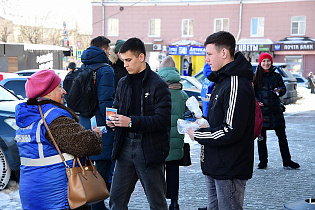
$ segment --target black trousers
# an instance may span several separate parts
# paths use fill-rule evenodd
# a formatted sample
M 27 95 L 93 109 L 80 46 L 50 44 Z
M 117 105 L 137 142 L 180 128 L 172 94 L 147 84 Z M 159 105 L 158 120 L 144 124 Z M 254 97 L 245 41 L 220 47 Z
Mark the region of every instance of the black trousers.
M 287 162 L 291 161 L 291 157 L 289 149 L 286 135 L 285 130 L 285 128 L 277 128 L 276 130 L 275 128 L 276 136 L 277 134 L 279 144 L 281 156 L 283 161 L 283 163 L 289 163 Z M 266 129 L 264 128 L 263 127 L 261 133 L 262 139 L 258 141 L 258 149 L 259 159 L 261 163 L 263 163 L 267 164 L 268 162 L 268 156 L 266 140 L 267 140 Z
M 178 199 L 179 183 L 179 161 L 177 160 L 173 160 L 175 161 L 166 161 L 166 168 L 165 166 L 166 174 L 166 179 L 167 189 L 166 198 L 170 199 L 174 199 L 176 200 Z

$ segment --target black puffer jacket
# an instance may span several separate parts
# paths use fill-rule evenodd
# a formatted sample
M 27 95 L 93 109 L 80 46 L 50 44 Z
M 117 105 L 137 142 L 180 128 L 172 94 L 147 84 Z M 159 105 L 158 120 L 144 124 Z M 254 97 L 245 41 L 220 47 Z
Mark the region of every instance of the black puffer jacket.
M 201 152 L 201 167 L 204 174 L 216 179 L 224 180 L 229 179 L 248 179 L 252 178 L 254 157 L 254 136 L 255 114 L 255 102 L 254 91 L 251 82 L 253 78 L 252 66 L 239 51 L 235 56 L 235 60 L 221 68 L 219 71 L 213 72 L 208 76 L 209 80 L 215 82 L 215 86 L 211 94 L 209 103 L 208 116 L 209 128 L 202 128 L 194 132 L 195 139 L 203 146 Z
M 141 116 L 130 116 L 132 120 L 132 130 L 142 135 L 142 146 L 144 153 L 145 161 L 147 166 L 164 163 L 169 153 L 169 143 L 171 119 L 171 95 L 166 82 L 156 73 L 151 70 L 147 63 L 142 84 L 141 101 L 141 109 L 142 111 Z M 117 88 L 113 107 L 118 109 L 118 114 L 128 116 L 128 111 L 131 105 L 132 88 L 131 85 L 130 75 L 128 74 L 119 81 Z M 118 158 L 127 134 L 128 128 L 117 127 L 115 137 L 112 158 L 114 160 Z
M 280 74 L 275 72 L 276 66 L 268 72 L 263 72 L 262 81 L 262 88 L 260 89 L 255 88 L 255 94 L 258 101 L 263 103 L 265 105 L 260 107 L 263 115 L 264 122 L 263 125 L 264 128 L 272 130 L 276 128 L 285 128 L 285 122 L 283 114 L 283 110 L 281 106 L 281 102 L 279 97 L 283 96 L 286 92 L 286 88 L 284 84 L 283 80 Z M 279 96 L 275 95 L 277 94 L 272 91 L 276 88 L 280 89 Z

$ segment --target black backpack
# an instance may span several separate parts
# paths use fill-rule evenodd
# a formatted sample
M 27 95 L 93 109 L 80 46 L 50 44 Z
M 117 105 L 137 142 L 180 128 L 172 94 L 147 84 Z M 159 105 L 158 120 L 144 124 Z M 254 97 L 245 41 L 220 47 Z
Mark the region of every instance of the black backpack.
M 67 106 L 76 112 L 79 112 L 81 116 L 88 117 L 93 117 L 94 113 L 98 106 L 98 100 L 97 89 L 95 84 L 96 70 L 107 65 L 110 66 L 106 63 L 100 63 L 95 65 L 91 68 L 90 66 L 86 66 L 84 70 L 78 74 L 78 75 L 73 81 L 72 86 L 70 90 L 67 94 Z
M 80 68 L 76 68 L 76 69 L 72 71 L 67 74 L 63 81 L 63 86 L 64 90 L 68 93 L 65 95 L 65 100 L 68 101 L 68 94 L 70 92 L 72 85 L 72 84 L 74 80 L 78 75 L 78 74 L 82 72 L 82 69 Z

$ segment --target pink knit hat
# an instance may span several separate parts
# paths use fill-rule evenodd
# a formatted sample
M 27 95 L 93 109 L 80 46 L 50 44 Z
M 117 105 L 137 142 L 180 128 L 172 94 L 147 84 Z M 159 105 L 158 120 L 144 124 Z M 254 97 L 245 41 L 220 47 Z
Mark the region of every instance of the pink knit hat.
M 29 98 L 33 98 L 42 97 L 46 95 L 52 91 L 60 84 L 61 80 L 61 78 L 53 71 L 55 70 L 51 70 L 47 69 L 49 70 L 42 70 L 35 73 L 32 76 L 28 78 L 26 84 L 25 83 L 26 96 Z
M 259 65 L 261 65 L 262 60 L 267 58 L 271 60 L 271 64 L 273 64 L 273 60 L 272 56 L 268 53 L 261 53 L 259 57 Z

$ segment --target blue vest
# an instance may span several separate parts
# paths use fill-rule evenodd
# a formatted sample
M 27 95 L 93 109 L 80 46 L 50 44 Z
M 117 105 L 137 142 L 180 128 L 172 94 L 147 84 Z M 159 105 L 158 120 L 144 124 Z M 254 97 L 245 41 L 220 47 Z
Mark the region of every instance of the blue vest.
M 54 145 L 51 144 L 45 137 L 46 129 L 41 118 L 34 118 L 34 122 L 28 126 L 23 128 L 19 128 L 16 132 L 16 139 L 21 159 L 20 174 L 20 179 L 19 192 L 23 210 L 30 209 L 34 209 L 38 210 L 43 209 L 65 209 L 69 208 L 67 196 L 67 179 L 65 167 Z M 48 126 L 52 121 L 61 116 L 72 118 L 69 112 L 52 104 L 46 104 L 41 106 Z M 73 156 L 65 153 L 63 153 L 67 163 L 71 168 Z

